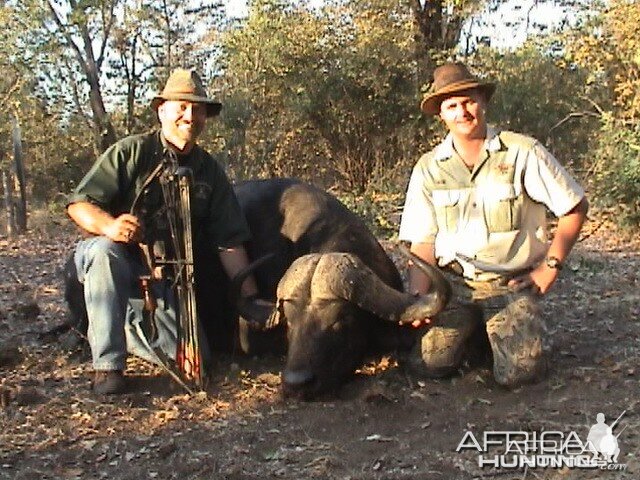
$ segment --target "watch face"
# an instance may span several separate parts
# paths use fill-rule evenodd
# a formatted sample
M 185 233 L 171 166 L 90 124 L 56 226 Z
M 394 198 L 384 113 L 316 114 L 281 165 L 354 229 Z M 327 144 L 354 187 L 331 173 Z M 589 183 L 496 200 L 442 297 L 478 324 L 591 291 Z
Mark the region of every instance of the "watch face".
M 546 259 L 546 263 L 549 268 L 558 269 L 562 268 L 561 267 L 561 263 L 557 258 L 553 257 L 549 257 Z

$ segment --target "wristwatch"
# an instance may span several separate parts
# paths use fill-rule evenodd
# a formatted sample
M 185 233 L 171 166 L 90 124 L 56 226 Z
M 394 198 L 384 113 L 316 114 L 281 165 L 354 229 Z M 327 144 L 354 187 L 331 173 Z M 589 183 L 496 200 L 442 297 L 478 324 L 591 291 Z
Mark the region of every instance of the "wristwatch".
M 556 257 L 554 256 L 550 256 L 545 258 L 545 263 L 549 268 L 553 269 L 562 270 L 563 266 L 562 262 Z

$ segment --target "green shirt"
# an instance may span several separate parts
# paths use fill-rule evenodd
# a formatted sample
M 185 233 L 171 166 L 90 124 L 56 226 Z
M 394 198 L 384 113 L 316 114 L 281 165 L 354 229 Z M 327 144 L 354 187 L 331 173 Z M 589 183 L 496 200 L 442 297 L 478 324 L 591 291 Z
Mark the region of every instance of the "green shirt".
M 115 217 L 128 212 L 140 217 L 145 224 L 152 221 L 153 216 L 163 205 L 162 191 L 158 179 L 149 184 L 140 198 L 136 199 L 147 177 L 161 161 L 168 148 L 164 138 L 159 130 L 151 133 L 129 136 L 117 142 L 101 155 L 73 192 L 68 203 L 87 201 L 97 205 Z M 187 155 L 177 157 L 180 166 L 189 167 L 193 173 L 193 182 L 191 186 L 191 206 L 194 247 L 202 242 L 224 248 L 237 246 L 250 238 L 249 229 L 230 183 L 220 163 L 197 144 Z M 136 211 L 129 211 L 136 200 Z

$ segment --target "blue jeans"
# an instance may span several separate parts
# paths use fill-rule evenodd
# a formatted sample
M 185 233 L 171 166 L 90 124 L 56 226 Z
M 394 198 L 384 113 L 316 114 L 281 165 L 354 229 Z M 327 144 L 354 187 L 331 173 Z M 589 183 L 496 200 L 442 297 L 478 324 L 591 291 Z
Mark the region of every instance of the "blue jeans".
M 78 280 L 83 284 L 88 317 L 88 338 L 92 354 L 94 370 L 125 370 L 127 352 L 157 364 L 157 356 L 148 345 L 154 348 L 158 347 L 170 358 L 175 359 L 176 347 L 176 317 L 172 292 L 167 284 L 155 281 L 152 289 L 158 304 L 155 314 L 154 323 L 157 333 L 152 339 L 143 333 L 143 328 L 147 330 L 150 322 L 145 316 L 138 279 L 140 275 L 146 273 L 137 247 L 115 242 L 103 236 L 97 236 L 80 241 L 76 247 L 74 258 L 78 274 Z

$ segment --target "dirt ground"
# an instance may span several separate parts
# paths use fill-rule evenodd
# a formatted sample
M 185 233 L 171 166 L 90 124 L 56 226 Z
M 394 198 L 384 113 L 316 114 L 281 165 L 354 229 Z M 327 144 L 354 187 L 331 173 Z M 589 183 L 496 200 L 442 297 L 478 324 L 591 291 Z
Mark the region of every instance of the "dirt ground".
M 159 369 L 132 358 L 127 373 L 135 378 L 135 393 L 103 398 L 90 393 L 90 363 L 86 352 L 71 351 L 38 335 L 64 320 L 60 269 L 76 238 L 61 227 L 35 230 L 17 239 L 0 238 L 0 479 L 71 479 L 75 478 L 148 479 L 449 479 L 493 478 L 518 479 L 640 479 L 640 282 L 640 240 L 620 233 L 606 222 L 590 221 L 569 263 L 544 305 L 549 337 L 553 340 L 550 375 L 542 383 L 508 391 L 497 386 L 486 369 L 467 370 L 453 379 L 437 381 L 421 379 L 404 372 L 392 356 L 371 360 L 337 396 L 308 403 L 283 401 L 279 393 L 281 358 L 219 358 L 207 393 L 190 397 L 182 393 Z M 625 471 L 548 468 L 496 469 L 478 466 L 478 451 L 455 452 L 467 430 L 481 440 L 483 431 L 498 430 L 576 432 L 583 441 L 601 411 L 609 424 L 624 411 L 616 429 L 620 451 L 618 463 L 627 465 Z

